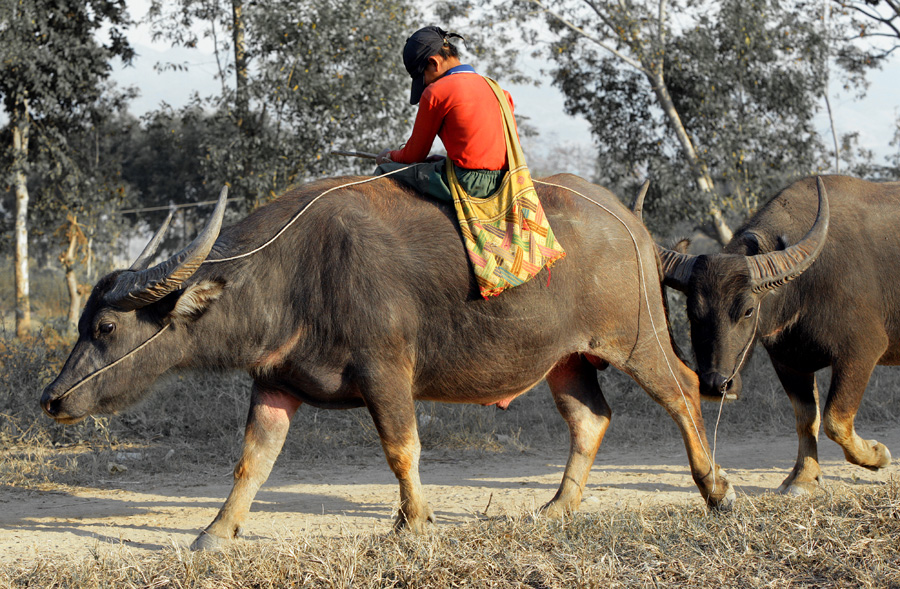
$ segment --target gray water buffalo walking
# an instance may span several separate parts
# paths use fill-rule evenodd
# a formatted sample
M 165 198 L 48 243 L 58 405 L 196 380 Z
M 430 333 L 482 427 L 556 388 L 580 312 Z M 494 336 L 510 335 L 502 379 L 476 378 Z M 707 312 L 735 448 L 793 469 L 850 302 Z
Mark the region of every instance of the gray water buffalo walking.
M 735 495 L 721 470 L 712 466 L 700 411 L 697 377 L 674 353 L 669 337 L 654 242 L 641 223 L 609 192 L 567 174 L 537 182 L 543 205 L 568 256 L 547 274 L 486 301 L 479 297 L 452 209 L 424 199 L 387 178 L 351 178 L 323 180 L 289 192 L 217 235 L 224 206 L 222 198 L 206 230 L 186 250 L 149 269 L 151 245 L 130 270 L 113 272 L 96 284 L 79 323 L 79 339 L 60 374 L 42 393 L 44 411 L 60 422 L 72 422 L 94 413 L 113 413 L 136 401 L 161 374 L 173 367 L 245 369 L 254 381 L 242 455 L 234 471 L 234 487 L 218 515 L 194 543 L 194 548 L 213 548 L 237 535 L 256 493 L 269 474 L 283 444 L 293 414 L 302 403 L 334 410 L 366 406 L 374 421 L 389 465 L 400 482 L 400 507 L 395 526 L 419 531 L 433 517 L 417 473 L 420 450 L 414 400 L 488 404 L 505 403 L 546 379 L 571 435 L 570 453 L 560 488 L 544 510 L 553 516 L 575 510 L 611 415 L 595 373 L 610 364 L 630 374 L 673 417 L 683 436 L 694 480 L 710 506 L 729 506 Z
M 703 393 L 738 395 L 742 384 L 738 372 L 749 348 L 758 340 L 765 348 L 794 408 L 799 439 L 797 463 L 778 490 L 789 493 L 804 493 L 823 483 L 816 447 L 820 424 L 819 397 L 814 372 L 831 366 L 832 376 L 823 415 L 824 431 L 842 447 L 847 461 L 874 470 L 887 466 L 892 458 L 887 448 L 874 440 L 864 440 L 855 432 L 854 419 L 873 369 L 878 364 L 900 364 L 900 210 L 900 183 L 874 183 L 843 176 L 825 176 L 818 180 L 809 177 L 785 188 L 739 229 L 721 254 L 696 257 L 661 248 L 666 284 L 685 292 L 692 339 Z

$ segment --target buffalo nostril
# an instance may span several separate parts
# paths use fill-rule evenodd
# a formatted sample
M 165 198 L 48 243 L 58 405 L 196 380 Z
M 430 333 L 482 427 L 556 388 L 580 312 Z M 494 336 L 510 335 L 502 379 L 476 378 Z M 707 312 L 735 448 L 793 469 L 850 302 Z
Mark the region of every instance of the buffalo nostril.
M 59 406 L 60 404 L 58 399 L 53 399 L 47 394 L 42 396 L 40 404 L 46 414 L 54 418 L 59 412 Z
M 705 390 L 712 392 L 722 392 L 722 391 L 726 384 L 726 378 L 717 372 L 707 372 L 702 375 L 701 381 Z

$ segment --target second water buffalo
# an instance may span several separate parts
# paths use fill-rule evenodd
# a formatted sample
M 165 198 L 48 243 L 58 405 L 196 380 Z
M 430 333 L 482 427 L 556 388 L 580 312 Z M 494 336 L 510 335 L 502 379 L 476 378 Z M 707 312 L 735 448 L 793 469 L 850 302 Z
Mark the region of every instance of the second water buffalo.
M 827 436 L 840 445 L 848 461 L 875 471 L 888 465 L 892 456 L 884 444 L 859 437 L 853 423 L 874 366 L 900 364 L 900 214 L 900 183 L 874 183 L 844 176 L 805 178 L 785 188 L 741 227 L 720 254 L 695 256 L 660 248 L 666 284 L 685 293 L 702 394 L 739 396 L 741 385 L 739 371 L 751 346 L 757 341 L 763 345 L 794 408 L 799 439 L 798 460 L 778 491 L 795 494 L 809 492 L 823 483 L 816 444 L 821 423 Z M 821 419 L 815 372 L 829 366 L 833 372 Z

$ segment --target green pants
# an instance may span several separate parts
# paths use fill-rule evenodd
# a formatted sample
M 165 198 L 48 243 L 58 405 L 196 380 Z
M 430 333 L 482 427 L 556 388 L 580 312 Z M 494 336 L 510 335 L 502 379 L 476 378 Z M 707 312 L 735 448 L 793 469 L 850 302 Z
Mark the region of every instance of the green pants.
M 424 162 L 410 165 L 393 162 L 379 165 L 375 171 L 375 175 L 382 175 L 395 170 L 406 169 L 395 173 L 391 176 L 428 196 L 444 202 L 452 202 L 452 197 L 446 172 L 446 159 L 435 162 Z M 499 188 L 506 172 L 502 170 L 471 170 L 455 166 L 458 181 L 469 196 L 476 198 L 485 198 L 495 193 Z

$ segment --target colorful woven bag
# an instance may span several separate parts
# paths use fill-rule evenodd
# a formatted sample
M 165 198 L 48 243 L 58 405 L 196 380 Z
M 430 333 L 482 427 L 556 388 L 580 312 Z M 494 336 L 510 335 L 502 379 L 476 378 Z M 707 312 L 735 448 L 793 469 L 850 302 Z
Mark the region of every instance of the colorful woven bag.
M 505 289 L 522 284 L 566 255 L 562 246 L 555 238 L 532 182 L 518 138 L 510 106 L 502 90 L 494 80 L 484 78 L 495 93 L 501 107 L 509 167 L 498 191 L 487 198 L 471 198 L 459 184 L 452 162 L 447 161 L 447 175 L 466 249 L 483 298 L 498 295 Z

